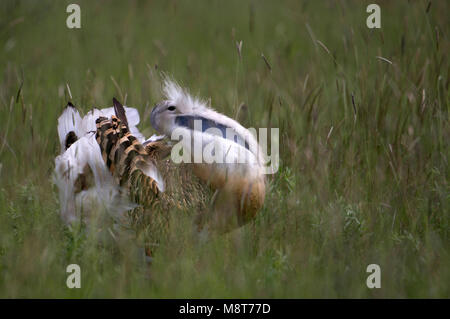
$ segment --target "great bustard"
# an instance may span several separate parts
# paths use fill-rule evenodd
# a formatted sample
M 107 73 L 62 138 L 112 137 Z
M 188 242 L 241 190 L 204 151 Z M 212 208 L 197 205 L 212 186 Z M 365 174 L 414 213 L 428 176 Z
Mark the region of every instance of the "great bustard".
M 264 203 L 265 187 L 263 156 L 256 138 L 236 121 L 207 107 L 204 102 L 191 96 L 172 81 L 166 80 L 164 87 L 166 100 L 158 104 L 151 113 L 151 123 L 158 132 L 164 134 L 166 138 L 154 136 L 147 140 L 136 127 L 139 123 L 139 115 L 136 109 L 125 107 L 113 98 L 114 107 L 99 110 L 95 109 L 82 118 L 72 103 L 68 105 L 58 120 L 58 131 L 62 152 L 55 160 L 54 180 L 59 189 L 62 218 L 69 224 L 96 210 L 89 208 L 101 206 L 113 217 L 124 220 L 124 213 L 132 211 L 152 225 L 151 229 L 160 229 L 161 221 L 166 222 L 167 211 L 174 207 L 197 212 L 196 224 L 199 229 L 206 228 L 223 232 L 244 224 L 253 219 Z M 181 140 L 182 145 L 188 147 L 194 139 L 201 139 L 201 153 L 212 144 L 217 162 L 173 163 L 171 151 L 175 141 L 167 141 L 176 130 L 180 133 L 188 133 L 191 138 Z M 195 125 L 200 121 L 200 129 Z M 213 196 L 209 186 L 215 191 Z
M 170 145 L 160 137 L 155 135 L 146 140 L 136 127 L 139 122 L 139 115 L 136 109 L 122 106 L 117 100 L 113 99 L 114 107 L 99 110 L 95 109 L 82 118 L 74 106 L 70 102 L 58 120 L 58 131 L 61 147 L 61 154 L 55 158 L 55 168 L 54 181 L 59 190 L 62 219 L 68 224 L 78 220 L 89 223 L 93 213 L 105 211 L 122 225 L 134 224 L 138 228 L 145 229 L 151 240 L 156 240 L 161 231 L 167 230 L 168 222 L 168 211 L 173 208 L 203 211 L 208 200 L 208 189 L 187 169 L 173 163 L 166 158 L 170 152 Z
M 261 149 L 256 139 L 250 131 L 246 129 L 236 121 L 208 107 L 204 101 L 193 97 L 173 81 L 166 79 L 164 85 L 165 100 L 155 106 L 151 113 L 151 124 L 159 133 L 164 134 L 173 139 L 181 139 L 179 143 L 183 153 L 187 152 L 188 158 L 193 171 L 196 176 L 216 190 L 217 199 L 212 212 L 215 220 L 214 226 L 226 231 L 236 226 L 235 219 L 238 226 L 242 225 L 253 219 L 264 203 L 265 189 L 264 163 Z M 213 160 L 204 161 L 202 156 L 209 151 Z M 197 150 L 195 144 L 200 145 Z

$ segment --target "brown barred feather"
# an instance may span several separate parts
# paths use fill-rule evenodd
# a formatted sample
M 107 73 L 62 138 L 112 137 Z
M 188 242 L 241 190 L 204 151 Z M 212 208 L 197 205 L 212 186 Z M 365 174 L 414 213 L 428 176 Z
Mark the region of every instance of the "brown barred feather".
M 118 184 L 128 190 L 130 199 L 140 205 L 145 207 L 150 206 L 157 198 L 160 191 L 155 180 L 144 173 L 143 169 L 147 166 L 155 165 L 154 161 L 145 150 L 141 143 L 139 143 L 135 137 L 131 135 L 127 127 L 116 117 L 112 116 L 111 120 L 101 117 L 96 121 L 97 127 L 96 139 L 100 147 L 102 156 L 105 163 Z M 141 190 L 144 186 L 145 191 Z
M 185 164 L 175 164 L 169 159 L 164 159 L 170 154 L 171 148 L 165 141 L 150 142 L 145 147 L 135 138 L 115 115 L 110 119 L 103 117 L 98 118 L 96 122 L 97 127 L 96 140 L 100 147 L 103 159 L 118 185 L 122 186 L 128 193 L 130 200 L 140 205 L 131 212 L 132 223 L 147 234 L 147 240 L 157 240 L 163 232 L 167 232 L 169 225 L 168 210 L 192 210 L 196 213 L 203 213 L 206 209 L 210 192 L 209 188 L 205 185 L 192 173 L 192 169 Z M 156 181 L 143 173 L 148 166 L 156 167 L 164 179 L 166 189 L 161 192 Z

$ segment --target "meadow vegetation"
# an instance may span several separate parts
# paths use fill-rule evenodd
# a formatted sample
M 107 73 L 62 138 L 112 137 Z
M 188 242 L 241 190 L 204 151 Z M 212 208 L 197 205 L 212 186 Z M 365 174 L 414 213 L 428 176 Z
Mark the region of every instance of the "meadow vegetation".
M 81 8 L 81 29 L 66 28 L 66 6 L 73 1 L 0 1 L 0 297 L 33 297 L 242 298 L 372 298 L 450 297 L 450 281 L 449 90 L 449 1 L 380 1 L 382 29 L 367 29 L 366 1 L 214 1 L 77 1 Z M 280 131 L 280 171 L 269 177 L 265 204 L 254 222 L 229 234 L 201 240 L 195 236 L 190 212 L 171 211 L 171 231 L 163 238 L 150 268 L 139 257 L 139 248 L 118 238 L 104 245 L 98 235 L 81 227 L 68 228 L 59 217 L 58 193 L 51 180 L 55 156 L 60 153 L 56 127 L 57 119 L 69 99 L 82 111 L 112 105 L 112 96 L 141 112 L 140 130 L 147 136 L 154 133 L 148 118 L 153 105 L 162 99 L 160 71 L 168 73 L 194 94 L 210 99 L 213 108 L 239 120 L 247 127 L 278 127 Z M 66 288 L 66 266 L 72 263 L 81 265 L 82 289 Z M 366 266 L 378 263 L 382 273 L 382 289 L 366 288 Z

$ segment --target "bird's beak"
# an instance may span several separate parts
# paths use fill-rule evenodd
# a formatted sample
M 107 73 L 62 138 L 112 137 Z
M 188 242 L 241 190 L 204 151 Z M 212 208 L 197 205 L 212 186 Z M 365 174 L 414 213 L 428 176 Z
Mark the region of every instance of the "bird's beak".
M 166 138 L 168 136 L 164 135 L 155 135 L 155 134 L 150 137 L 150 138 L 146 140 L 142 143 L 144 146 L 150 143 L 160 141 Z

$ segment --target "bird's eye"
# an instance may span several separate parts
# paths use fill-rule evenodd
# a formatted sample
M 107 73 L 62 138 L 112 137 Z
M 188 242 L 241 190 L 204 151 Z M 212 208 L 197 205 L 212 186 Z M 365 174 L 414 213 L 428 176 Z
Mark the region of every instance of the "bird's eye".
M 170 111 L 175 111 L 176 107 L 172 105 L 173 106 L 169 106 L 168 109 Z

